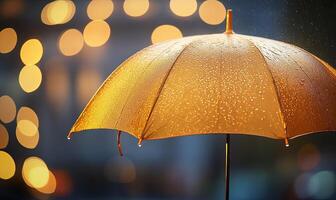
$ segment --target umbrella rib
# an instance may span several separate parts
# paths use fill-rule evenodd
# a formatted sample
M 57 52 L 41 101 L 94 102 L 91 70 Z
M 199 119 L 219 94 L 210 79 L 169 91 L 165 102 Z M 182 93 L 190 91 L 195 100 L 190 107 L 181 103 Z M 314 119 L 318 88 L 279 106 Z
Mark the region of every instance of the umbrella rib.
M 288 134 L 287 136 L 287 125 L 285 121 L 283 109 L 283 107 L 281 103 L 280 98 L 279 91 L 272 73 L 270 69 L 269 70 L 269 65 L 261 51 L 256 44 L 247 38 L 239 36 L 237 37 L 239 37 L 246 40 L 254 46 L 257 50 L 265 63 L 267 70 L 269 73 L 272 80 L 273 84 L 277 99 L 279 106 L 281 119 L 282 119 L 284 131 L 285 133 L 285 139 L 287 143 Z M 287 147 L 287 144 L 286 145 Z
M 155 99 L 152 107 L 151 108 L 150 112 L 148 116 L 144 127 L 140 137 L 139 139 L 142 140 L 146 131 L 147 131 L 148 127 L 148 123 L 154 110 L 159 98 L 160 97 L 165 84 L 167 81 L 171 72 L 174 67 L 175 63 L 179 60 L 180 57 L 186 49 L 192 45 L 197 39 L 193 39 L 195 40 L 190 41 L 190 43 L 185 46 L 177 56 L 175 60 L 172 64 L 170 68 L 164 78 L 164 79 L 161 84 L 159 89 L 158 94 Z

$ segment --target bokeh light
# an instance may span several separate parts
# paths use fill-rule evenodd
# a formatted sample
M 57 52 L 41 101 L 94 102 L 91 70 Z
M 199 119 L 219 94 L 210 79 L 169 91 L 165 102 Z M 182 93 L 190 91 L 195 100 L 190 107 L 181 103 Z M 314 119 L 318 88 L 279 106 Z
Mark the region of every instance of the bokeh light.
M 5 180 L 9 179 L 14 176 L 16 169 L 15 162 L 13 158 L 6 152 L 2 151 L 0 151 L 0 164 L 1 162 L 0 169 L 0 179 L 5 179 Z
M 212 25 L 217 25 L 223 22 L 226 16 L 226 11 L 225 7 L 220 1 L 216 0 L 206 0 L 200 5 L 199 12 L 200 18 L 206 23 Z
M 105 168 L 105 173 L 107 177 L 111 182 L 124 183 L 130 183 L 136 180 L 136 171 L 134 163 L 129 159 L 125 157 L 121 157 L 117 156 L 119 157 L 115 157 L 110 161 L 108 162 Z
M 36 65 L 31 65 L 33 66 L 24 66 L 21 70 L 19 76 L 19 83 L 21 87 L 25 92 L 30 93 L 38 89 L 42 81 L 42 74 L 40 70 Z
M 17 123 L 17 127 L 20 131 L 22 133 L 27 136 L 31 137 L 37 134 L 38 130 L 38 129 L 34 123 L 29 120 L 21 120 Z
M 16 130 L 16 137 L 18 142 L 24 147 L 28 149 L 34 149 L 38 145 L 39 139 L 39 133 L 38 129 L 31 128 L 34 130 L 36 130 L 35 132 L 31 131 L 32 133 L 27 134 L 29 133 L 22 132 L 22 128 L 24 130 L 29 128 L 24 127 L 20 128 L 18 123 Z M 32 123 L 32 121 L 30 125 L 34 124 Z M 28 121 L 27 119 L 26 121 Z
M 22 169 L 22 175 L 24 180 L 28 186 L 35 188 L 41 188 L 47 185 L 47 184 L 49 180 L 49 170 L 47 166 L 43 160 L 37 157 L 28 157 L 24 162 Z
M 169 5 L 172 12 L 176 15 L 182 17 L 186 17 L 190 16 L 195 13 L 195 12 L 197 9 L 197 1 L 195 0 L 170 0 L 170 4 Z
M 69 29 L 62 34 L 59 40 L 59 49 L 63 55 L 67 56 L 71 56 L 75 55 L 79 53 L 83 47 L 84 43 L 84 40 L 81 32 L 76 29 Z
M 305 144 L 298 152 L 298 165 L 301 170 L 308 171 L 313 169 L 319 164 L 320 160 L 320 155 L 319 151 L 315 145 L 311 144 Z
M 25 5 L 25 4 L 24 0 L 4 0 L 0 1 L 0 15 L 4 17 L 5 18 L 12 18 L 16 17 L 21 14 L 24 9 Z
M 74 3 L 72 1 L 68 0 L 55 0 L 45 5 L 41 12 L 41 20 L 44 24 L 49 25 L 63 24 L 69 22 L 73 17 L 76 11 L 76 7 Z
M 330 171 L 320 171 L 312 176 L 309 181 L 308 185 L 309 193 L 316 199 L 330 199 L 335 192 L 336 188 L 336 178 L 334 173 Z
M 17 115 L 17 123 L 19 123 L 19 121 L 24 120 L 28 120 L 32 122 L 38 129 L 39 125 L 39 120 L 37 115 L 34 110 L 28 107 L 24 106 L 20 108 Z
M 310 194 L 308 188 L 308 184 L 311 177 L 311 174 L 307 173 L 303 173 L 297 177 L 295 181 L 294 188 L 296 196 L 300 199 L 305 199 L 310 197 Z
M 6 128 L 3 124 L 0 123 L 0 149 L 6 148 L 8 144 L 9 140 L 9 137 L 8 132 Z
M 68 173 L 67 171 L 61 170 L 53 171 L 56 178 L 57 184 L 56 190 L 55 193 L 58 196 L 66 196 L 70 194 L 73 188 L 72 178 L 71 177 Z
M 139 17 L 143 15 L 148 11 L 149 7 L 149 1 L 147 0 L 125 0 L 123 6 L 124 10 L 126 14 L 132 17 Z
M 46 185 L 40 188 L 35 188 L 40 192 L 46 194 L 51 194 L 55 192 L 57 185 L 57 181 L 55 177 L 55 176 L 52 171 L 49 171 L 49 177 L 48 181 Z
M 16 114 L 16 106 L 14 100 L 9 96 L 5 95 L 0 97 L 0 111 L 1 109 L 0 116 L 0 120 L 4 123 L 8 123 L 12 122 L 15 118 Z
M 55 60 L 50 60 L 47 64 L 48 68 L 46 69 L 45 78 L 45 85 L 46 93 L 48 101 L 52 106 L 54 108 L 58 111 L 62 111 L 65 107 L 68 99 L 70 95 L 69 96 L 70 86 L 70 79 L 69 75 L 68 70 L 64 64 Z
M 101 20 L 96 20 L 92 21 L 86 25 L 83 34 L 84 40 L 87 45 L 91 47 L 98 47 L 104 45 L 108 40 L 110 36 L 110 31 L 111 33 L 110 27 L 105 21 Z
M 41 43 L 38 39 L 31 39 L 27 41 L 26 41 L 21 48 L 20 55 L 22 61 L 25 65 L 30 66 L 35 64 L 39 62 L 42 57 L 43 53 L 43 47 Z
M 112 13 L 114 8 L 114 4 L 113 4 L 112 0 L 94 0 L 90 2 L 87 8 L 87 13 L 88 17 L 92 20 L 104 20 L 108 18 Z
M 11 52 L 15 47 L 17 43 L 17 35 L 14 29 L 12 28 L 6 28 L 0 31 L 0 53 L 4 53 L 3 54 Z
M 175 39 L 183 37 L 183 35 L 181 31 L 176 27 L 172 25 L 161 25 L 154 29 L 151 36 L 151 40 L 153 44 L 160 42 L 166 41 L 168 40 Z
M 96 91 L 102 83 L 102 79 L 99 72 L 96 68 L 90 67 L 83 67 L 79 72 L 76 79 L 76 94 L 78 102 L 81 105 L 86 105 L 92 96 Z

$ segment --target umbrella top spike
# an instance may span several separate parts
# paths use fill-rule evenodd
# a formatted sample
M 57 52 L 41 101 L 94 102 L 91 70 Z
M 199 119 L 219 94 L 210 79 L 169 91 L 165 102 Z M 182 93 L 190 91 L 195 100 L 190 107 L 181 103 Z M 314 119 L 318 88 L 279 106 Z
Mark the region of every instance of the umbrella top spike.
M 232 17 L 232 9 L 228 9 L 227 11 L 226 22 L 226 29 L 225 33 L 227 34 L 231 34 L 235 33 L 233 32 Z

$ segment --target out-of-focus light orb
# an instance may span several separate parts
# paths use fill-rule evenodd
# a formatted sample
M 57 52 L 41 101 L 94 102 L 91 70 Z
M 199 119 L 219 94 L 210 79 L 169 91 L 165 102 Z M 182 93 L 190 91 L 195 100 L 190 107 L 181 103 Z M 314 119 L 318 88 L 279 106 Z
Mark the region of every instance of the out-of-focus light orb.
M 111 33 L 110 27 L 105 21 L 101 20 L 96 20 L 92 21 L 86 25 L 83 34 L 84 40 L 87 45 L 91 47 L 98 47 L 104 45 L 108 40 L 110 36 L 110 31 Z
M 320 155 L 319 151 L 315 145 L 311 144 L 305 144 L 298 152 L 298 165 L 301 170 L 308 171 L 314 169 L 319 164 L 320 160 Z
M 24 162 L 22 169 L 22 175 L 24 180 L 28 186 L 35 188 L 41 188 L 47 185 L 47 184 L 49 180 L 49 170 L 47 166 L 43 160 L 37 157 L 28 157 Z
M 28 136 L 22 132 L 18 126 L 16 128 L 16 137 L 18 142 L 24 147 L 28 149 L 35 149 L 39 142 L 39 134 L 38 129 L 33 136 Z
M 71 177 L 67 171 L 59 170 L 55 171 L 54 170 L 54 174 L 56 178 L 57 183 L 56 192 L 55 190 L 55 195 L 60 196 L 68 196 L 71 192 L 73 188 L 72 178 Z
M 172 25 L 161 25 L 154 29 L 153 33 L 152 31 L 151 40 L 153 44 L 160 42 L 161 42 L 173 39 L 182 38 L 183 36 L 182 32 L 176 27 Z
M 76 11 L 76 7 L 74 3 L 70 0 L 55 0 L 45 5 L 41 12 L 41 20 L 44 24 L 48 25 L 52 25 L 63 24 L 69 22 L 73 17 Z
M 14 100 L 9 96 L 5 95 L 0 97 L 0 120 L 4 123 L 8 123 L 12 122 L 15 118 L 16 114 L 16 106 Z
M 41 43 L 38 39 L 31 39 L 27 41 L 26 41 L 21 48 L 20 55 L 22 61 L 25 65 L 29 66 L 34 65 L 39 62 L 42 57 L 43 53 L 43 47 Z
M 220 1 L 216 0 L 206 0 L 200 5 L 199 12 L 200 18 L 206 23 L 212 25 L 217 25 L 223 22 L 226 16 L 226 9 L 225 7 Z
M 147 0 L 125 0 L 123 6 L 124 10 L 126 14 L 132 17 L 139 17 L 143 15 L 148 11 L 149 7 L 149 1 Z
M 107 164 L 104 171 L 107 177 L 111 182 L 126 183 L 130 183 L 136 180 L 136 169 L 134 164 L 131 159 L 125 158 L 115 157 L 109 162 Z
M 8 132 L 6 128 L 3 124 L 0 123 L 0 149 L 6 148 L 8 144 L 9 140 L 9 137 Z
M 7 153 L 3 151 L 0 151 L 0 179 L 5 179 L 5 180 L 9 179 L 14 176 L 16 169 L 15 162 L 13 158 Z
M 19 76 L 19 83 L 21 87 L 25 92 L 30 93 L 38 89 L 42 81 L 42 74 L 40 70 L 36 65 L 31 65 L 33 66 L 24 66 L 21 70 Z
M 21 14 L 24 9 L 25 5 L 25 1 L 21 0 L 4 0 L 0 2 L 0 15 L 4 18 L 12 18 L 16 17 Z
M 197 9 L 197 1 L 195 0 L 170 0 L 170 8 L 173 13 L 178 16 L 182 17 L 186 17 L 190 16 L 195 13 L 195 12 Z
M 62 34 L 59 40 L 59 49 L 63 55 L 68 56 L 72 56 L 78 54 L 82 49 L 84 44 L 84 40 L 81 32 L 76 29 L 69 29 Z
M 24 120 L 28 120 L 32 122 L 38 129 L 39 125 L 39 120 L 37 115 L 34 110 L 28 107 L 23 106 L 23 107 L 20 108 L 17 115 L 17 123 L 19 123 L 19 121 Z
M 17 126 L 20 131 L 21 132 L 25 135 L 31 137 L 37 134 L 38 133 L 38 129 L 34 123 L 29 120 L 20 120 L 17 125 Z
M 92 0 L 89 4 L 87 8 L 87 13 L 88 17 L 92 20 L 104 20 L 108 18 L 112 13 L 114 9 L 114 5 L 112 1 L 113 0 Z
M 99 72 L 96 68 L 90 67 L 84 67 L 78 72 L 76 80 L 76 94 L 78 102 L 81 105 L 85 105 L 96 91 L 98 89 L 102 82 L 101 76 Z
M 4 53 L 3 54 L 11 52 L 15 47 L 17 43 L 17 35 L 14 29 L 12 28 L 6 28 L 0 31 L 0 53 Z
M 49 177 L 48 181 L 46 185 L 40 188 L 37 188 L 38 191 L 45 194 L 51 194 L 55 192 L 57 185 L 57 181 L 54 174 L 53 175 L 52 171 L 49 171 Z
M 309 181 L 308 186 L 310 194 L 317 199 L 330 199 L 330 197 L 332 197 L 335 192 L 336 188 L 336 177 L 334 173 L 330 171 L 321 171 L 312 176 L 310 180 Z
M 311 174 L 307 173 L 304 173 L 297 177 L 295 181 L 294 187 L 296 195 L 299 199 L 306 199 L 310 197 L 311 196 L 309 191 L 308 184 L 311 177 Z
M 48 60 L 45 76 L 45 84 L 46 94 L 48 101 L 56 111 L 60 111 L 61 112 L 65 110 L 67 101 L 70 95 L 69 96 L 70 88 L 70 76 L 69 78 L 68 68 L 62 63 L 55 60 L 55 61 L 50 60 L 49 62 Z

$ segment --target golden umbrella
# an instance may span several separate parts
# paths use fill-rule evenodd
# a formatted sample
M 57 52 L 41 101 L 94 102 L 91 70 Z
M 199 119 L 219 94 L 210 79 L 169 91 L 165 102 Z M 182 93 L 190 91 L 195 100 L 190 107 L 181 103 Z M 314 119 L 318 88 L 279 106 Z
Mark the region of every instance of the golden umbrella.
M 226 32 L 222 34 L 216 34 L 193 36 L 152 45 L 138 52 L 125 61 L 110 75 L 90 101 L 72 128 L 69 137 L 74 132 L 92 129 L 118 129 L 118 145 L 121 153 L 120 138 L 121 131 L 129 133 L 139 139 L 139 146 L 143 140 L 160 139 L 172 137 L 202 134 L 214 134 L 221 133 L 227 135 L 226 148 L 226 195 L 228 200 L 229 192 L 229 134 L 244 134 L 261 136 L 277 139 L 284 139 L 287 147 L 288 140 L 309 133 L 331 131 L 336 131 L 336 72 L 330 65 L 304 50 L 293 45 L 268 39 L 236 34 L 232 30 L 232 13 L 230 9 L 227 14 Z

